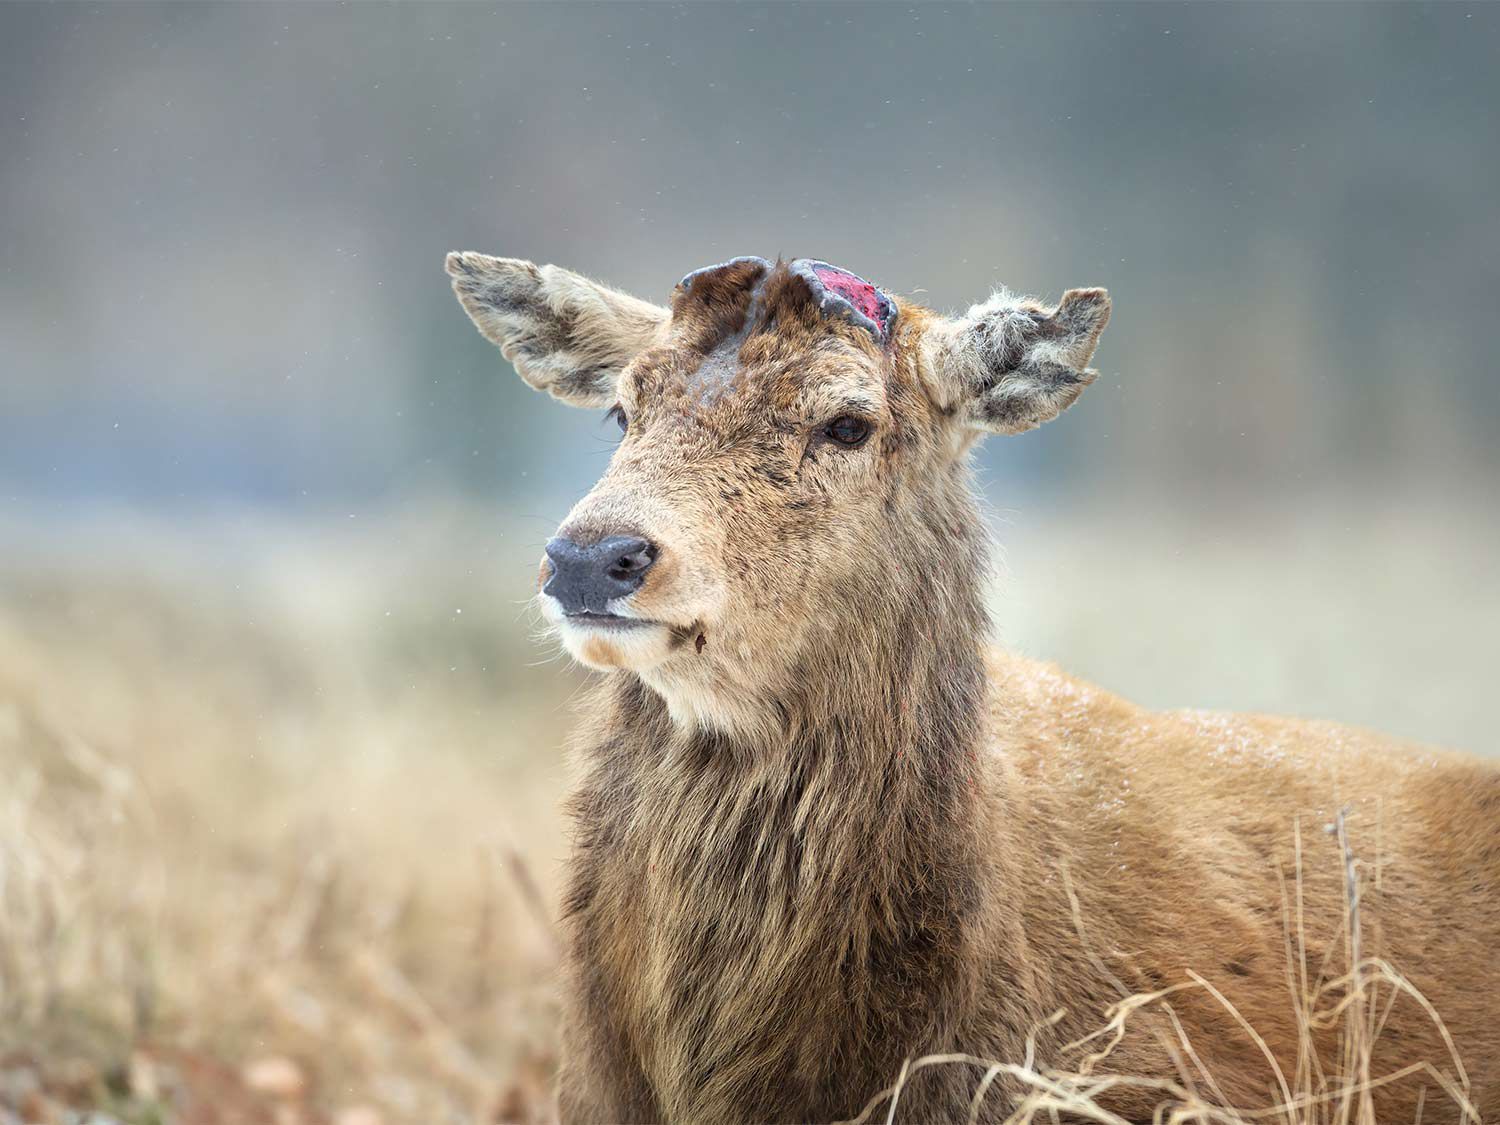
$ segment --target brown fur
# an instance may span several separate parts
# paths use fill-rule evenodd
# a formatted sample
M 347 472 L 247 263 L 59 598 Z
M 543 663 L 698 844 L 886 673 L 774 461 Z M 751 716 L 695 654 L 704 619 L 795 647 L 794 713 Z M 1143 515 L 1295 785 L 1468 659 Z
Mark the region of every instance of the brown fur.
M 700 277 L 655 319 L 631 306 L 620 337 L 589 344 L 590 361 L 631 422 L 607 474 L 563 525 L 575 540 L 631 531 L 659 543 L 662 555 L 628 612 L 662 624 L 618 637 L 559 626 L 576 658 L 609 671 L 585 711 L 581 780 L 569 807 L 577 831 L 566 900 L 569 1011 L 560 1094 L 567 1122 L 817 1121 L 851 1117 L 915 1055 L 949 1050 L 1020 1061 L 1033 1031 L 1042 1061 L 1068 1065 L 1063 1046 L 1097 1028 L 1122 991 L 1153 991 L 1200 973 L 1238 1007 L 1290 1073 L 1298 1051 L 1288 973 L 1284 892 L 1300 878 L 1309 966 L 1344 971 L 1344 860 L 1325 827 L 1345 808 L 1354 851 L 1373 873 L 1361 914 L 1366 951 L 1393 960 L 1436 1007 L 1462 1052 L 1481 1113 L 1500 1114 L 1500 772 L 1483 763 L 1328 724 L 1192 712 L 1151 713 L 1045 666 L 985 649 L 986 537 L 972 497 L 967 452 L 980 428 L 1012 433 L 1056 415 L 1093 379 L 1085 367 L 1109 312 L 1103 291 L 1072 292 L 1055 311 L 1002 294 L 954 320 L 902 303 L 892 345 L 818 309 L 798 277 L 740 263 Z M 1249 1111 L 1279 1101 L 1271 1067 L 1222 1005 L 1200 989 L 1173 995 L 1174 1013 L 1227 1102 Z M 1177 1035 L 1160 1008 L 1142 1011 L 1101 1069 L 1170 1078 Z M 1447 1050 L 1415 1001 L 1396 1000 L 1375 1056 L 1375 1075 L 1421 1058 L 1446 1067 Z M 902 1121 L 963 1120 L 975 1074 L 936 1067 L 918 1074 L 902 1096 Z M 535 266 L 467 254 L 450 270 L 470 312 L 505 344 L 475 293 Z M 841 449 L 821 434 L 828 419 L 857 410 L 875 425 L 863 448 Z M 1381 1120 L 1411 1120 L 1420 1083 L 1413 1078 L 1378 1092 Z M 1128 1119 L 1149 1120 L 1154 1097 L 1137 1093 L 1110 1103 Z M 1340 1066 L 1331 1032 L 1319 1044 L 1329 1074 Z M 1004 1092 L 997 1087 L 985 1112 L 1003 1118 Z

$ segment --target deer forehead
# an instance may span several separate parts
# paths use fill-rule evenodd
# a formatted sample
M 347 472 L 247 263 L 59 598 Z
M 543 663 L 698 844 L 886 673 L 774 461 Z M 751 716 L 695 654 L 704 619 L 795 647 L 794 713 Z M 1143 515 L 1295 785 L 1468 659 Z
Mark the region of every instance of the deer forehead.
M 627 367 L 620 396 L 643 408 L 658 402 L 685 413 L 768 411 L 778 415 L 816 414 L 844 409 L 876 414 L 884 406 L 889 364 L 884 363 L 898 309 L 890 298 L 861 278 L 813 259 L 775 265 L 764 259 L 745 257 L 693 272 L 685 277 L 674 294 L 670 326 L 664 344 L 641 354 Z

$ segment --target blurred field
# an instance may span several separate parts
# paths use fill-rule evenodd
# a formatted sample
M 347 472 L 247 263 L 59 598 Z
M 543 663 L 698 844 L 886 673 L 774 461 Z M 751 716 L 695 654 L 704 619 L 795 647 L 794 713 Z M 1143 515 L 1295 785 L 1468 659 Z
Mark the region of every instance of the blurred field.
M 0 847 L 0 1051 L 41 1062 L 46 1079 L 89 1088 L 69 1100 L 109 1105 L 128 1120 L 152 1121 L 163 1106 L 176 1106 L 189 1121 L 272 1120 L 240 1109 L 222 1088 L 242 1065 L 269 1058 L 296 1062 L 314 1108 L 378 1107 L 386 1121 L 475 1121 L 482 1112 L 523 1120 L 544 1105 L 550 1058 L 552 940 L 541 901 L 528 901 L 522 870 L 550 889 L 561 850 L 556 815 L 566 701 L 580 681 L 528 643 L 524 605 L 531 562 L 496 562 L 489 520 L 471 511 L 463 521 L 388 522 L 372 534 L 212 525 L 190 543 L 159 527 L 67 545 L 69 572 L 9 572 L 0 624 Z M 114 563 L 154 534 L 151 562 Z M 228 1067 L 225 1076 L 192 1077 L 210 1062 Z
M 568 772 L 560 748 L 583 677 L 534 640 L 527 601 L 536 551 L 549 526 L 470 506 L 415 505 L 400 512 L 295 522 L 228 515 L 174 523 L 99 512 L 70 527 L 36 516 L 0 524 L 0 777 L 0 1121 L 68 1121 L 62 1107 L 96 1107 L 129 1122 L 434 1122 L 549 1119 L 554 1023 L 552 903 L 565 842 L 556 808 Z M 1005 642 L 1155 705 L 1235 706 L 1332 717 L 1483 751 L 1495 749 L 1484 707 L 1500 610 L 1490 589 L 1498 530 L 1469 508 L 1389 503 L 1377 514 L 1334 503 L 1207 524 L 1162 515 L 1032 510 L 995 513 L 1007 565 L 996 586 L 996 616 Z

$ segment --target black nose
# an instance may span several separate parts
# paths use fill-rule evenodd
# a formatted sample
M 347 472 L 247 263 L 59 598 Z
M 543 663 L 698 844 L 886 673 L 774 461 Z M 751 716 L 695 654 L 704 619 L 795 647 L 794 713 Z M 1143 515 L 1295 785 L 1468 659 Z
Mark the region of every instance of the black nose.
M 565 613 L 609 613 L 608 601 L 633 593 L 641 586 L 658 553 L 654 544 L 639 536 L 611 536 L 586 546 L 560 536 L 549 540 L 545 549 L 551 565 L 551 573 L 543 588 L 543 592 L 556 598 Z

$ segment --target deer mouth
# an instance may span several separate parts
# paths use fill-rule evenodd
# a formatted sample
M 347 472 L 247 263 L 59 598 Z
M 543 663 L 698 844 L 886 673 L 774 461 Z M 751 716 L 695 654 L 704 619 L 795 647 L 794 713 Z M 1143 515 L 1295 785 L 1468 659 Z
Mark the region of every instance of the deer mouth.
M 614 614 L 582 611 L 574 613 L 565 613 L 561 619 L 568 624 L 578 626 L 596 628 L 613 631 L 622 631 L 655 626 L 660 623 L 646 619 L 622 616 Z

